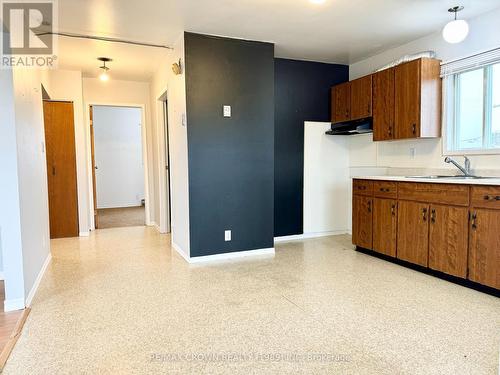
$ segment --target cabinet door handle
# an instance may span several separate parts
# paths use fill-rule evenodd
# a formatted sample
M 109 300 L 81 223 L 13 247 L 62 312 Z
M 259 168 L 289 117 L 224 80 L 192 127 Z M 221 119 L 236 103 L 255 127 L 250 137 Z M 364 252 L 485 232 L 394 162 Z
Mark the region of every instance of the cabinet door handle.
M 433 209 L 431 211 L 431 222 L 434 223 L 436 222 L 436 211 L 437 210 Z
M 412 133 L 415 134 L 416 134 L 416 124 L 412 124 Z
M 423 208 L 422 211 L 422 217 L 424 222 L 427 221 L 427 208 Z
M 500 196 L 493 196 L 485 195 L 484 198 L 484 200 L 488 201 L 493 200 L 500 201 Z
M 368 212 L 370 212 L 371 214 L 372 210 L 371 203 L 372 203 L 370 199 L 368 202 Z
M 392 137 L 392 126 L 390 126 L 389 125 L 388 132 L 389 137 Z
M 471 226 L 473 230 L 476 230 L 477 228 L 477 214 L 478 213 L 474 212 L 471 217 L 472 219 L 472 223 L 471 223 L 472 225 Z
M 391 212 L 392 216 L 395 216 L 396 210 L 396 205 L 394 204 L 392 204 L 391 208 Z

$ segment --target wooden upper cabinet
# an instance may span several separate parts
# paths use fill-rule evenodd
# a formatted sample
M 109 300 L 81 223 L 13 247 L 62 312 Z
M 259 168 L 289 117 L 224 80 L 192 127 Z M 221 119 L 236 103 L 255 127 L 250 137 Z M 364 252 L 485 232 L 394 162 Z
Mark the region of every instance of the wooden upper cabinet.
M 473 208 L 471 211 L 470 228 L 469 245 L 469 257 L 468 261 L 469 267 L 469 279 L 475 282 L 495 288 L 500 290 L 500 210 L 482 209 L 477 209 Z
M 353 205 L 352 240 L 354 245 L 367 249 L 372 249 L 373 235 L 373 223 L 372 219 L 373 203 L 373 198 L 360 195 L 353 195 Z
M 348 121 L 351 119 L 351 86 L 350 82 L 346 82 L 332 87 L 332 92 L 331 96 L 332 100 L 332 122 L 334 123 Z
M 394 139 L 437 137 L 441 136 L 441 89 L 440 66 L 439 60 L 423 58 L 398 65 L 395 69 L 395 118 Z
M 391 68 L 373 74 L 373 107 L 372 111 L 373 121 L 373 137 L 374 141 L 390 140 L 394 139 L 394 122 L 395 100 L 395 68 Z
M 428 266 L 429 230 L 429 205 L 425 203 L 421 203 L 406 201 L 399 201 L 398 206 L 397 253 L 397 258 L 408 262 L 426 267 Z
M 430 210 L 429 253 L 429 268 L 451 275 L 462 278 L 466 278 L 467 272 L 468 231 L 468 208 L 439 205 L 431 205 Z
M 350 104 L 351 120 L 367 118 L 372 116 L 372 76 L 370 75 L 351 81 L 351 91 Z

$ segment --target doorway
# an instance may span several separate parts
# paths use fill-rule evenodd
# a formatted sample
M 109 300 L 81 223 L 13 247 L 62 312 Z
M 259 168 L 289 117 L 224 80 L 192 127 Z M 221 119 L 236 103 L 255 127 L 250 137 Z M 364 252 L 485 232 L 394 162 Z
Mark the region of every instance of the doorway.
M 137 226 L 146 226 L 146 196 L 147 186 L 144 143 L 145 145 L 145 137 L 143 129 L 143 108 L 131 106 L 99 105 L 91 105 L 90 113 L 91 150 L 94 204 L 94 220 L 96 229 Z

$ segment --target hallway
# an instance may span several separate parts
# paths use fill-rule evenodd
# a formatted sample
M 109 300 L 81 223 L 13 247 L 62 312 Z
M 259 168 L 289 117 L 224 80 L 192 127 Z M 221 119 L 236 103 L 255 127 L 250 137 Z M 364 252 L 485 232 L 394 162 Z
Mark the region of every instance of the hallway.
M 145 226 L 95 231 L 89 238 L 58 239 L 52 241 L 53 260 L 44 277 L 23 332 L 5 368 L 5 374 L 51 374 L 60 373 L 89 374 L 206 373 L 325 373 L 340 372 L 348 374 L 432 373 L 449 374 L 465 373 L 491 374 L 498 363 L 498 343 L 500 339 L 500 301 L 496 298 L 353 251 L 349 236 L 336 236 L 277 244 L 275 256 L 190 266 L 170 248 L 170 237 Z M 270 356 L 278 354 L 294 357 L 277 361 Z

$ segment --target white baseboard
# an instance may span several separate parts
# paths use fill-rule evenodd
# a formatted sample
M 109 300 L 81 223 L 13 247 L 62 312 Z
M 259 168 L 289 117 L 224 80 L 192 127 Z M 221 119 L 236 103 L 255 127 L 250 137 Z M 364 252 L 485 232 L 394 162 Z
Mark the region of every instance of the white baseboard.
M 273 238 L 275 243 L 283 242 L 300 240 L 330 236 L 337 235 L 348 234 L 348 230 L 340 230 L 336 231 L 321 232 L 311 233 L 307 233 L 296 235 L 285 236 L 277 237 Z
M 194 257 L 190 257 L 188 261 L 191 264 L 224 260 L 234 259 L 253 256 L 272 255 L 276 254 L 274 247 L 272 248 L 258 249 L 254 250 L 242 251 L 226 253 L 204 256 Z
M 185 254 L 184 253 L 179 245 L 178 246 L 175 242 L 171 241 L 171 245 L 174 250 L 185 260 L 186 260 L 186 262 L 190 263 L 190 261 L 189 256 L 188 256 Z
M 79 236 L 82 237 L 87 237 L 91 234 L 90 233 L 89 231 L 85 231 L 83 232 L 79 232 Z
M 0 273 L 0 280 L 4 280 L 5 278 L 4 273 L 2 270 Z
M 52 258 L 50 251 L 34 283 L 32 288 L 29 293 L 26 299 L 26 305 L 27 307 L 31 306 L 32 301 L 37 291 L 41 281 Z
M 12 311 L 21 310 L 25 308 L 25 306 L 24 299 L 22 298 L 18 299 L 6 300 L 4 302 L 4 312 L 8 312 Z

